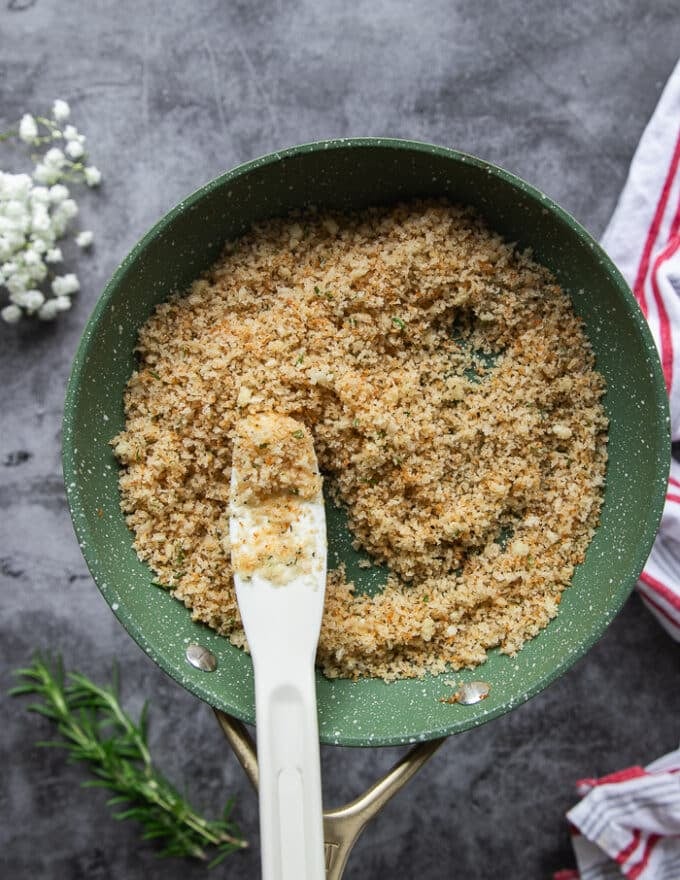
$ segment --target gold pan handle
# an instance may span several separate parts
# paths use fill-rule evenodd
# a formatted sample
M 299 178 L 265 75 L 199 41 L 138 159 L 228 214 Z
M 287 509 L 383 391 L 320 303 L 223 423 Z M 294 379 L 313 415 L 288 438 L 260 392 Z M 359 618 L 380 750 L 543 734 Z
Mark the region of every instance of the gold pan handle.
M 326 869 L 327 880 L 340 880 L 352 847 L 368 822 L 410 779 L 418 771 L 443 743 L 447 737 L 442 737 L 415 745 L 383 776 L 361 795 L 346 805 L 324 812 L 324 826 Z M 222 730 L 251 783 L 257 790 L 258 780 L 258 769 L 255 745 L 244 723 L 215 708 L 216 716 Z

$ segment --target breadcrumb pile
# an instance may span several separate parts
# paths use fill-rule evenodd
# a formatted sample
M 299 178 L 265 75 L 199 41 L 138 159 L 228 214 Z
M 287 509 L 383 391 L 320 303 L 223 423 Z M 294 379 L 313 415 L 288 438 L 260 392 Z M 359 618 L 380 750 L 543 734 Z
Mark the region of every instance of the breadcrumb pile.
M 473 211 L 443 202 L 423 201 L 347 214 L 308 212 L 263 223 L 226 248 L 220 260 L 186 292 L 160 305 L 139 333 L 138 363 L 125 392 L 126 429 L 111 442 L 121 465 L 122 508 L 135 535 L 135 549 L 176 597 L 192 609 L 193 616 L 246 648 L 232 582 L 228 534 L 232 444 L 239 419 L 272 411 L 302 422 L 311 431 L 326 486 L 346 509 L 356 547 L 390 568 L 385 590 L 371 597 L 347 582 L 342 568 L 330 572 L 317 660 L 327 677 L 411 677 L 481 664 L 492 647 L 513 655 L 556 615 L 562 593 L 584 555 L 598 521 L 605 477 L 607 422 L 601 402 L 604 386 L 581 322 L 551 273 L 493 233 Z

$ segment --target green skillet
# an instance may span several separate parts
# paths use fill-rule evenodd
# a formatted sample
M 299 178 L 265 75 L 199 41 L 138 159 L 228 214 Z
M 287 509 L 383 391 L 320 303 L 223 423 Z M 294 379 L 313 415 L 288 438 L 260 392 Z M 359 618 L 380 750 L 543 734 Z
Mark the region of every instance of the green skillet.
M 513 659 L 494 651 L 485 665 L 473 671 L 399 682 L 330 680 L 317 675 L 319 723 L 321 741 L 351 746 L 381 746 L 435 739 L 476 726 L 502 714 L 541 691 L 585 653 L 601 635 L 631 591 L 653 543 L 663 505 L 670 453 L 668 414 L 664 382 L 653 341 L 634 298 L 612 263 L 585 230 L 546 196 L 509 173 L 469 155 L 420 143 L 379 139 L 349 139 L 299 146 L 249 162 L 215 179 L 180 203 L 146 234 L 113 275 L 88 322 L 74 364 L 66 398 L 63 439 L 63 464 L 68 497 L 77 536 L 94 579 L 118 619 L 149 656 L 178 682 L 217 709 L 250 723 L 254 720 L 252 665 L 249 657 L 203 626 L 192 622 L 188 610 L 164 591 L 152 587 L 153 573 L 137 559 L 119 504 L 118 467 L 107 441 L 123 426 L 123 391 L 134 365 L 133 353 L 139 329 L 158 302 L 183 289 L 218 257 L 224 241 L 242 233 L 255 221 L 307 205 L 350 209 L 414 197 L 443 196 L 478 209 L 495 229 L 522 248 L 531 246 L 537 259 L 555 272 L 583 319 L 608 389 L 605 403 L 611 422 L 605 500 L 600 524 L 586 558 L 563 597 L 558 617 Z M 360 569 L 341 514 L 329 511 L 329 560 L 342 559 L 358 585 L 375 590 L 380 574 Z M 450 679 L 462 682 L 482 679 L 490 684 L 489 697 L 475 705 L 445 704 L 439 698 L 451 694 Z M 218 668 L 208 673 L 186 663 L 187 645 L 200 644 L 216 655 Z

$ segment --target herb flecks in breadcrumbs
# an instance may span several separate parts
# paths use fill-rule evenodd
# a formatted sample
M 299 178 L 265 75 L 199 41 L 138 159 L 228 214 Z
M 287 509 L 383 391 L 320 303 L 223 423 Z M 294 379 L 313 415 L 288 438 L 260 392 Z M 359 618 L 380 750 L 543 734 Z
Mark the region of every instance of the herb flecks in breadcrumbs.
M 355 592 L 340 570 L 330 573 L 317 660 L 328 676 L 397 678 L 480 664 L 492 646 L 512 655 L 556 615 L 561 596 L 592 537 L 600 511 L 606 460 L 606 421 L 601 402 L 604 385 L 580 321 L 551 273 L 489 231 L 473 212 L 440 202 L 421 202 L 343 216 L 310 212 L 261 224 L 239 241 L 186 293 L 160 305 L 139 334 L 140 367 L 131 378 L 125 395 L 126 429 L 112 442 L 121 464 L 122 505 L 134 534 L 137 552 L 199 619 L 245 646 L 231 576 L 227 520 L 234 425 L 246 415 L 274 411 L 303 422 L 313 434 L 319 465 L 334 496 L 346 507 L 357 545 L 375 561 L 387 563 L 391 573 L 383 593 L 372 597 Z

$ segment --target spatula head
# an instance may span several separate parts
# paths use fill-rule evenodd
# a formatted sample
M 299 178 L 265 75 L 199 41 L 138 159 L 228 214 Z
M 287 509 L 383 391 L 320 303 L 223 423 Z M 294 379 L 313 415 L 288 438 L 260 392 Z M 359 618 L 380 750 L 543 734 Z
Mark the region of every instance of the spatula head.
M 316 651 L 324 602 L 326 570 L 326 530 L 322 485 L 310 432 L 299 421 L 274 413 L 261 413 L 243 419 L 238 423 L 233 452 L 230 510 L 230 539 L 235 588 L 246 635 L 251 651 L 289 650 L 292 643 Z

